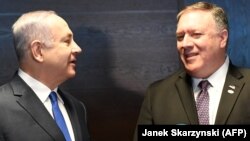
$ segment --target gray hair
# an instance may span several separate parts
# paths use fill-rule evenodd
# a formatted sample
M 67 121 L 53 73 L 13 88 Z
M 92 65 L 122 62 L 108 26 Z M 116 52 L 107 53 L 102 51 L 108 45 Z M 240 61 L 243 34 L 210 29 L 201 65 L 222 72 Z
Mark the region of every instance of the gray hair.
M 218 29 L 227 29 L 227 31 L 229 27 L 228 26 L 228 20 L 227 16 L 225 12 L 222 8 L 217 6 L 217 5 L 211 3 L 205 2 L 198 2 L 196 3 L 195 3 L 191 5 L 187 6 L 182 10 L 178 13 L 177 18 L 177 22 L 178 22 L 180 18 L 185 12 L 190 11 L 197 10 L 201 10 L 211 12 L 217 25 Z
M 39 40 L 40 41 L 46 45 L 50 44 L 52 40 L 52 34 L 48 26 L 48 21 L 47 23 L 48 18 L 52 15 L 58 15 L 53 11 L 34 11 L 26 13 L 25 13 L 19 17 L 17 21 L 13 24 L 12 29 L 13 36 L 14 40 L 14 44 L 17 54 L 19 61 L 23 59 L 28 49 L 30 43 L 35 40 Z

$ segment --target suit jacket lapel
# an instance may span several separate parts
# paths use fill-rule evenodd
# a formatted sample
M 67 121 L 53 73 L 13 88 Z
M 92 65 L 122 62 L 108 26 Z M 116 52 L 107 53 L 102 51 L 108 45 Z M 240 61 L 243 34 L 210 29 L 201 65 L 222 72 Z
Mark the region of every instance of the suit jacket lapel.
M 220 102 L 217 113 L 215 124 L 226 124 L 226 123 L 231 111 L 232 111 L 233 107 L 236 102 L 242 88 L 245 82 L 241 79 L 243 76 L 235 67 L 230 64 L 228 72 L 224 86 Z
M 29 113 L 37 123 L 42 128 L 50 135 L 56 140 L 64 140 L 64 137 L 60 130 L 57 126 L 56 123 L 51 116 L 43 104 L 35 94 L 32 90 L 19 76 L 14 76 L 16 77 L 12 80 L 11 85 L 13 89 L 15 95 L 20 97 L 17 101 L 24 110 L 27 111 L 28 115 Z
M 188 118 L 191 124 L 198 124 L 198 116 L 196 110 L 194 98 L 192 87 L 192 85 L 191 78 L 184 72 L 182 72 L 179 76 L 179 78 L 176 83 L 177 90 L 179 94 L 181 100 L 184 108 L 186 112 Z

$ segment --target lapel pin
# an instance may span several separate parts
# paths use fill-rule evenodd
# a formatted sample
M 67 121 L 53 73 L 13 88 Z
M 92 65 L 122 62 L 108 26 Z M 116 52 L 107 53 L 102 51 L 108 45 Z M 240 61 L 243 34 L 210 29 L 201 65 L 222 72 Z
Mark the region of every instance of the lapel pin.
M 230 85 L 228 86 L 232 89 L 235 89 L 235 86 L 234 85 Z
M 226 91 L 230 94 L 234 94 L 234 92 L 235 91 L 231 90 Z

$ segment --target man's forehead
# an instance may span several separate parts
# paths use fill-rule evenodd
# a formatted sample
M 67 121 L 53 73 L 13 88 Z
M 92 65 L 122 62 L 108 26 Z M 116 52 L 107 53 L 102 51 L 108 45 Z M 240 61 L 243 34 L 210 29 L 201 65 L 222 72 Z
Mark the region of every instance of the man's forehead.
M 189 26 L 187 25 L 195 26 L 193 25 L 198 26 L 206 26 L 206 24 L 214 24 L 215 21 L 214 21 L 211 13 L 206 11 L 198 10 L 200 11 L 195 10 L 197 11 L 191 11 L 184 13 L 183 14 L 180 18 L 177 24 L 177 29 L 180 26 Z

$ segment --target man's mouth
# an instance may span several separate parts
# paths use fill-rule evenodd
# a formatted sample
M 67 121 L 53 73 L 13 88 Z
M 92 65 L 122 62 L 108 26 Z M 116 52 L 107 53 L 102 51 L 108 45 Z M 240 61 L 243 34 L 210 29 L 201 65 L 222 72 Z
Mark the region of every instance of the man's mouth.
M 186 59 L 194 57 L 198 55 L 198 53 L 186 53 L 185 56 Z
M 69 63 L 76 64 L 77 61 L 76 60 L 72 60 L 73 61 L 69 61 L 71 62 Z

